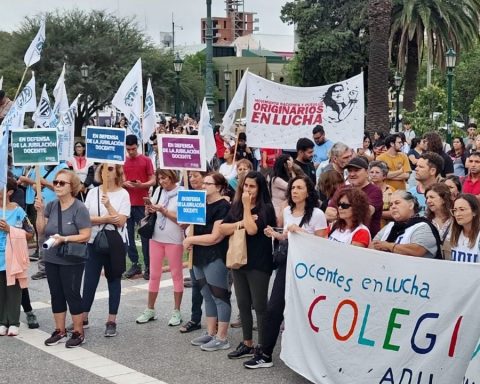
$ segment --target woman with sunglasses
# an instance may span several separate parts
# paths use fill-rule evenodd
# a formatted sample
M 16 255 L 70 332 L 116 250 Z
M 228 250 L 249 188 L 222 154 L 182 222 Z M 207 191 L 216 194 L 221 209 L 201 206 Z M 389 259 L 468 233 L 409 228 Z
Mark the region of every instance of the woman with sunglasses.
M 441 247 L 441 243 L 438 231 L 428 219 L 419 216 L 420 206 L 416 198 L 409 192 L 402 190 L 396 190 L 392 196 L 390 209 L 393 221 L 387 224 L 375 237 L 372 243 L 374 249 L 382 251 L 390 252 L 402 255 L 442 259 Z
M 474 195 L 468 194 L 460 194 L 455 201 L 452 212 L 454 219 L 452 226 L 450 242 L 451 246 L 451 261 L 473 263 L 480 263 L 480 259 L 479 255 L 480 251 L 480 208 L 478 200 Z
M 353 245 L 365 248 L 369 247 L 371 241 L 371 237 L 369 229 L 365 224 L 369 222 L 370 216 L 368 197 L 362 190 L 349 186 L 342 188 L 337 195 L 334 203 L 338 213 L 338 218 L 331 227 L 329 237 L 330 240 Z
M 83 320 L 84 328 L 89 327 L 88 315 L 91 309 L 98 284 L 103 268 L 108 283 L 109 299 L 109 314 L 106 322 L 105 337 L 111 337 L 116 336 L 116 318 L 120 302 L 121 290 L 121 278 L 125 269 L 127 240 L 126 221 L 130 214 L 130 200 L 128 192 L 122 186 L 124 180 L 123 165 L 103 164 L 96 169 L 95 180 L 102 185 L 91 190 L 87 197 L 85 204 L 89 212 L 92 225 L 92 231 L 88 246 L 89 257 L 86 264 L 83 291 Z M 98 253 L 93 245 L 96 235 L 103 229 L 108 230 L 110 251 L 106 253 Z M 104 180 L 104 167 L 107 168 L 106 180 Z M 108 183 L 108 193 L 104 188 Z
M 54 240 L 53 246 L 45 250 L 45 267 L 51 298 L 51 302 L 55 323 L 55 330 L 45 343 L 48 347 L 66 341 L 66 348 L 76 348 L 85 342 L 83 323 L 83 305 L 80 290 L 85 264 L 85 259 L 65 256 L 58 252 L 62 245 L 69 243 L 85 243 L 90 239 L 91 231 L 91 222 L 89 212 L 83 203 L 75 198 L 81 187 L 80 179 L 75 173 L 69 170 L 60 170 L 53 181 L 53 186 L 57 199 L 50 202 L 45 206 L 42 199 L 37 197 L 35 204 L 37 212 L 36 224 L 39 237 Z M 67 340 L 65 324 L 67 304 L 73 321 L 73 330 L 71 338 Z M 59 218 L 62 222 L 60 227 Z
M 284 208 L 283 215 L 284 221 L 283 232 L 280 233 L 270 226 L 267 226 L 264 231 L 265 235 L 278 241 L 288 239 L 288 232 L 302 232 L 321 237 L 326 237 L 328 232 L 326 219 L 324 214 L 319 208 L 319 203 L 316 191 L 314 185 L 308 176 L 295 176 L 288 184 L 287 195 L 288 206 Z M 277 263 L 277 270 L 270 297 L 265 318 L 266 327 L 261 348 L 256 348 L 254 357 L 250 360 L 244 363 L 244 367 L 252 369 L 261 368 L 267 368 L 273 366 L 272 358 L 272 354 L 277 341 L 283 319 L 283 314 L 285 307 L 285 293 L 286 271 L 287 264 L 286 257 Z
M 224 176 L 217 172 L 212 172 L 204 178 L 203 185 L 206 192 L 207 205 L 206 212 L 206 226 L 194 225 L 193 235 L 186 237 L 183 243 L 185 249 L 193 251 L 193 266 L 194 274 L 201 287 L 201 293 L 205 301 L 205 308 L 207 323 L 207 332 L 191 341 L 192 345 L 198 346 L 205 351 L 225 350 L 231 347 L 227 339 L 227 334 L 231 313 L 230 294 L 228 280 L 228 271 L 225 264 L 226 253 L 228 248 L 228 241 L 220 231 L 220 226 L 224 217 L 229 213 L 230 205 L 223 197 L 223 192 L 227 187 L 227 182 Z

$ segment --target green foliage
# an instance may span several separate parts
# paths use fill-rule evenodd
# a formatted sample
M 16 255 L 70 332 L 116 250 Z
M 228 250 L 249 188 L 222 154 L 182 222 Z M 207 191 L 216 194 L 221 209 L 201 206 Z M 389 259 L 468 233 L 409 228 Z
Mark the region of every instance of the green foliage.
M 367 28 L 367 0 L 343 0 L 339 1 L 323 0 L 295 0 L 285 4 L 281 13 L 281 18 L 285 23 L 295 24 L 299 38 L 299 49 L 298 54 L 289 71 L 293 83 L 305 86 L 312 86 L 332 83 L 343 80 L 359 73 L 366 65 L 368 57 L 367 37 L 365 32 Z
M 474 100 L 470 107 L 469 113 L 470 117 L 475 119 L 476 121 L 480 121 L 480 93 Z

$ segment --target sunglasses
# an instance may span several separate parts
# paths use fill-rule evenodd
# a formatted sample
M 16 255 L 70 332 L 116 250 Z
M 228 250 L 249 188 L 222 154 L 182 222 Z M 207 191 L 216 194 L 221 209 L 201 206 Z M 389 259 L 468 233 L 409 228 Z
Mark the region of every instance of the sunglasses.
M 63 187 L 67 184 L 71 184 L 72 183 L 61 180 L 53 180 L 53 182 L 52 182 L 54 186 L 58 186 Z
M 338 208 L 344 209 L 348 209 L 351 208 L 352 205 L 347 203 L 338 203 Z
M 107 170 L 111 172 L 115 170 L 115 167 L 113 166 L 109 166 L 108 165 Z

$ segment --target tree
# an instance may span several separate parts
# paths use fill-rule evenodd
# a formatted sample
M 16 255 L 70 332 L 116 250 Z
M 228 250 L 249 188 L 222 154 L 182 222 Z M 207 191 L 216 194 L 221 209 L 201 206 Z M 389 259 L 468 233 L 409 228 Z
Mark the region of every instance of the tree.
M 426 49 L 427 60 L 430 64 L 435 61 L 440 68 L 444 68 L 444 55 L 448 48 L 452 47 L 458 52 L 462 49 L 468 49 L 478 40 L 480 0 L 395 0 L 392 15 L 392 27 L 390 33 L 390 42 L 396 56 L 396 61 L 399 71 L 405 73 L 404 104 L 405 109 L 411 111 L 414 107 L 417 85 L 417 76 L 420 62 Z
M 480 44 L 477 44 L 473 49 L 463 54 L 458 62 L 454 72 L 454 106 L 462 116 L 464 121 L 468 124 L 469 117 L 473 117 L 470 111 L 472 103 L 478 104 L 478 97 L 480 94 Z
M 389 82 L 388 34 L 386 32 L 390 29 L 392 0 L 370 0 L 368 7 L 369 33 L 370 40 L 369 51 L 368 77 L 369 81 L 367 100 L 368 110 L 366 123 L 368 131 L 381 130 L 388 132 L 389 128 L 388 94 Z
M 360 73 L 367 63 L 367 45 L 368 39 L 366 35 L 367 25 L 366 8 L 367 0 L 343 0 L 339 1 L 323 0 L 297 0 L 286 3 L 281 12 L 281 19 L 288 24 L 294 24 L 299 37 L 299 47 L 298 54 L 290 71 L 294 83 L 304 86 L 312 86 L 335 83 Z

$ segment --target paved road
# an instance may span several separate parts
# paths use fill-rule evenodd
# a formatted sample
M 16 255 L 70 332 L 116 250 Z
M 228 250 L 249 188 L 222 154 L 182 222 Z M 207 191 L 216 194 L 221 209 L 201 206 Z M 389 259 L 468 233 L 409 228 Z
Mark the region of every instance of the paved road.
M 234 383 L 243 384 L 247 383 L 304 384 L 309 382 L 285 366 L 278 356 L 278 349 L 274 357 L 275 366 L 269 369 L 249 370 L 243 368 L 242 361 L 231 361 L 225 356 L 229 351 L 206 352 L 190 345 L 189 341 L 203 331 L 180 334 L 177 327 L 169 327 L 167 323 L 170 317 L 173 300 L 173 292 L 169 273 L 164 275 L 157 306 L 159 320 L 143 325 L 136 325 L 135 318 L 144 310 L 146 303 L 147 287 L 143 279 L 123 281 L 123 293 L 118 320 L 118 336 L 113 338 L 105 338 L 103 334 L 108 305 L 106 281 L 102 277 L 98 290 L 99 294 L 90 315 L 90 327 L 86 332 L 87 343 L 81 348 L 67 350 L 64 346 L 44 347 L 43 341 L 53 329 L 53 321 L 48 303 L 49 294 L 46 280 L 30 281 L 30 294 L 40 325 L 40 330 L 28 330 L 23 324 L 19 338 L 0 337 L 0 384 L 39 383 L 121 383 L 136 384 L 153 383 L 176 384 L 192 383 L 199 384 Z M 190 315 L 191 291 L 186 288 L 182 308 L 182 315 L 188 319 Z M 241 341 L 241 329 L 231 329 L 229 338 L 233 347 Z M 234 300 L 232 318 L 236 318 L 238 311 Z M 32 273 L 37 269 L 34 262 L 31 268 Z M 25 321 L 23 313 L 21 319 Z

